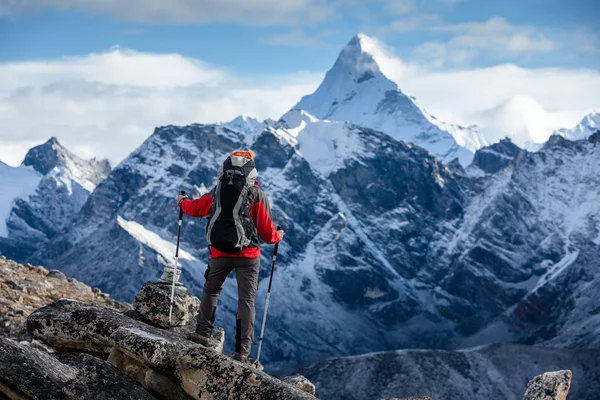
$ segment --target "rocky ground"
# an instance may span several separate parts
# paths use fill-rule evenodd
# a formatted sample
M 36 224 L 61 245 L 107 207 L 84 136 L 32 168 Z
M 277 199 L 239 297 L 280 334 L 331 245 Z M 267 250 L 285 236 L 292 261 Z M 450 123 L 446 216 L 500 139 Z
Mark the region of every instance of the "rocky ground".
M 34 310 L 47 305 L 61 298 L 67 298 L 76 299 L 85 304 L 101 306 L 120 311 L 125 311 L 131 308 L 129 304 L 112 300 L 108 294 L 102 292 L 98 289 L 94 289 L 72 278 L 68 278 L 61 272 L 57 270 L 49 271 L 41 266 L 23 265 L 7 259 L 0 255 L 0 336 L 22 340 L 26 337 L 25 325 L 26 319 Z
M 256 366 L 242 364 L 223 354 L 224 331 L 216 329 L 208 349 L 187 339 L 195 322 L 192 318 L 198 311 L 199 300 L 180 286 L 175 291 L 172 321 L 167 317 L 170 291 L 169 285 L 147 282 L 135 298 L 134 310 L 129 304 L 115 301 L 97 289 L 93 289 L 57 271 L 49 271 L 39 266 L 21 265 L 2 257 L 0 261 L 0 302 L 3 319 L 0 341 L 0 398 L 24 400 L 141 399 L 259 399 L 288 400 L 314 399 L 315 387 L 304 377 L 297 375 L 279 379 L 266 374 Z

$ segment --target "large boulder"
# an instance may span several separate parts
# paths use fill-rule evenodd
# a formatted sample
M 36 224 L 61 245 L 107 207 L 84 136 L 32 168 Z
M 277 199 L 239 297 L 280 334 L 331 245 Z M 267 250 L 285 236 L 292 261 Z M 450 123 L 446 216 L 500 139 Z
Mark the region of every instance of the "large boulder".
M 523 400 L 566 400 L 571 385 L 572 373 L 570 370 L 561 370 L 563 371 L 549 372 L 535 377 L 528 383 L 526 392 L 524 396 Z
M 67 355 L 59 359 L 32 346 L 17 343 L 8 339 L 0 338 L 0 398 L 36 400 L 107 400 L 111 399 L 136 400 L 157 400 L 153 396 L 126 376 L 104 361 L 86 354 Z
M 183 339 L 176 339 L 169 333 L 153 327 L 149 327 L 144 330 L 124 327 L 115 331 L 111 337 L 116 348 L 144 365 L 172 377 L 178 382 L 188 395 L 194 399 L 218 399 L 222 398 L 279 400 L 290 399 L 314 399 L 313 396 L 251 367 L 233 360 L 229 357 Z
M 200 300 L 196 297 L 190 294 L 184 286 L 175 286 L 172 314 L 169 320 L 169 313 L 171 298 L 171 285 L 159 282 L 147 282 L 134 298 L 134 308 L 145 320 L 151 324 L 159 327 L 166 328 L 186 325 L 198 312 L 200 307 Z

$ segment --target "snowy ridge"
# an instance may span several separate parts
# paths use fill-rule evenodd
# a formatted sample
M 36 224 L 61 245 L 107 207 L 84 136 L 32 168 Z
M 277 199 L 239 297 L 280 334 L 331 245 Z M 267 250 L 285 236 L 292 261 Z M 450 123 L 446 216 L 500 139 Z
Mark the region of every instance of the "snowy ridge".
M 15 198 L 23 198 L 28 196 L 34 192 L 43 176 L 32 168 L 26 166 L 12 167 L 0 162 L 0 182 L 2 188 L 0 192 L 0 237 L 7 237 L 8 233 L 6 222 L 14 205 Z
M 325 177 L 334 172 L 342 166 L 349 160 L 358 160 L 362 157 L 368 157 L 369 153 L 364 146 L 360 136 L 355 132 L 361 128 L 349 123 L 325 121 L 319 120 L 303 110 L 291 110 L 279 120 L 281 128 L 275 130 L 276 134 L 284 138 L 288 138 L 288 143 L 297 147 L 297 151 L 317 171 Z
M 555 135 L 559 135 L 564 137 L 570 140 L 578 140 L 587 138 L 600 129 L 600 112 L 594 111 L 584 117 L 580 123 L 574 127 L 569 129 L 565 128 L 560 129 L 554 132 Z
M 165 259 L 174 262 L 174 258 L 176 247 L 173 243 L 163 239 L 157 234 L 145 228 L 141 225 L 133 221 L 128 221 L 119 216 L 117 218 L 118 224 L 141 243 L 153 249 Z M 196 259 L 189 253 L 183 249 L 179 249 L 179 258 L 183 260 L 196 261 Z

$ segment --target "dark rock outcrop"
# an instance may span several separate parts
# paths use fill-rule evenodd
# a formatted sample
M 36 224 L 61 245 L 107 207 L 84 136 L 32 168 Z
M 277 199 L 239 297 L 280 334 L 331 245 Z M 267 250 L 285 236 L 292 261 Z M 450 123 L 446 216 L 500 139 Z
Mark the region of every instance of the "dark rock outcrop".
M 3 393 L 8 399 L 61 400 L 107 400 L 111 399 L 136 400 L 156 400 L 145 390 L 105 361 L 85 354 L 63 356 L 61 359 L 30 346 L 19 344 L 8 339 L 0 338 L 0 398 Z
M 491 174 L 495 173 L 509 165 L 512 161 L 522 150 L 509 139 L 505 138 L 490 146 L 477 150 L 474 157 L 472 164 L 478 167 L 483 171 Z

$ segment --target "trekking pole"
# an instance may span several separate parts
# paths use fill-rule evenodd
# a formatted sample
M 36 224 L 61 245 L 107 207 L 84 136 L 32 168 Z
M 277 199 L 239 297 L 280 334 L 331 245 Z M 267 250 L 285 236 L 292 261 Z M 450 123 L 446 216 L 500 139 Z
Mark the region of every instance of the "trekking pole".
M 272 265 L 267 295 L 266 299 L 264 312 L 261 330 L 258 350 L 257 354 L 256 363 L 259 361 L 262 347 L 264 333 L 266 322 L 267 313 L 271 292 L 272 280 L 273 282 L 274 268 L 275 264 L 278 250 L 279 242 L 275 244 L 273 256 L 272 261 Z M 277 226 L 276 230 L 280 230 L 282 226 Z
M 182 228 L 183 211 L 181 205 L 179 205 L 180 208 L 178 226 L 178 230 L 176 248 L 175 259 L 175 263 L 173 269 L 173 274 L 171 295 L 169 313 L 169 322 L 171 322 L 172 316 L 172 312 L 174 301 L 175 286 L 176 278 L 176 274 L 178 270 L 178 257 L 180 242 L 181 226 Z M 185 191 L 183 189 L 180 194 L 185 197 Z

